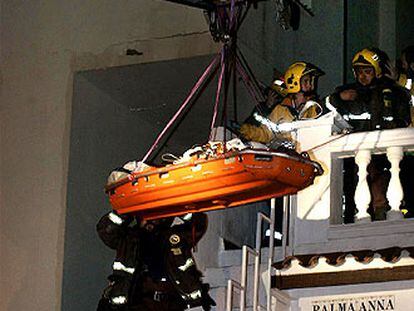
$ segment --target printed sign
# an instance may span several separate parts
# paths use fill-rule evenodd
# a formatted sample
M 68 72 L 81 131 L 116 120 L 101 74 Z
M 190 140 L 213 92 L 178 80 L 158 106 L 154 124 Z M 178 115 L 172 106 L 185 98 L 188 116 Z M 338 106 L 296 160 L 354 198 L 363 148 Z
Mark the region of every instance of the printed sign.
M 396 304 L 394 295 L 390 295 L 386 296 L 370 296 L 354 298 L 331 299 L 325 300 L 321 300 L 311 301 L 311 311 L 383 311 L 396 310 Z

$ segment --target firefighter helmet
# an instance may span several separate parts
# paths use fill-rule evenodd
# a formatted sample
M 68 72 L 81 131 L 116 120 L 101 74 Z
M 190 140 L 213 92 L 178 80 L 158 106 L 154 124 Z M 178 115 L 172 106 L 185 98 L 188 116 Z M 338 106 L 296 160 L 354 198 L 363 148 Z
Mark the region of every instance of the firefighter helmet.
M 369 66 L 374 68 L 376 78 L 380 78 L 382 74 L 382 71 L 380 65 L 380 58 L 378 54 L 373 51 L 369 49 L 366 48 L 362 50 L 358 52 L 357 52 L 353 58 L 352 63 L 354 74 L 356 77 L 355 67 L 360 66 L 364 67 L 368 67 Z
M 282 79 L 280 78 L 278 78 L 274 80 L 271 86 L 271 89 L 275 91 L 275 92 L 283 97 L 285 97 L 287 94 L 287 90 L 286 85 Z
M 303 62 L 294 62 L 286 71 L 284 77 L 285 82 L 287 89 L 287 93 L 291 94 L 293 93 L 297 93 L 301 91 L 301 87 L 300 82 L 301 78 L 306 75 L 310 74 L 313 78 L 318 77 L 325 73 L 317 67 L 309 63 Z

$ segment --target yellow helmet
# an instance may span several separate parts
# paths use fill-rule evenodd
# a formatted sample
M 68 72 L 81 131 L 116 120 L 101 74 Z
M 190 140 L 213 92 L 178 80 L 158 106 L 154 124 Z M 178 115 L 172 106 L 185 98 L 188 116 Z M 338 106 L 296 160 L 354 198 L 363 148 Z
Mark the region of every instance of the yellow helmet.
M 271 89 L 278 93 L 280 95 L 284 97 L 287 95 L 287 90 L 286 85 L 283 80 L 280 79 L 282 78 L 278 78 L 274 80 L 271 86 Z
M 300 81 L 302 77 L 309 74 L 314 77 L 319 77 L 325 73 L 317 67 L 309 63 L 303 62 L 294 62 L 286 71 L 284 77 L 285 82 L 287 89 L 287 93 L 291 94 L 300 92 L 301 88 Z
M 380 65 L 380 58 L 378 54 L 374 52 L 369 49 L 366 48 L 356 53 L 352 61 L 352 66 L 354 71 L 355 76 L 355 72 L 354 68 L 357 66 L 361 66 L 365 67 L 369 66 L 374 68 L 376 78 L 380 78 L 382 74 L 382 71 Z

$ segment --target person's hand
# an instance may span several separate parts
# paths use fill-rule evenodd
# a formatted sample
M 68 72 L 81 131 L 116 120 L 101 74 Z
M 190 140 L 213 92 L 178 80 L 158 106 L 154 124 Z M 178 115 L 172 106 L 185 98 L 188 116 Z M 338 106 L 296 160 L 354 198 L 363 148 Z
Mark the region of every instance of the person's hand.
M 214 300 L 208 294 L 204 296 L 203 295 L 202 301 L 202 305 L 201 305 L 204 311 L 209 311 L 211 310 L 211 306 L 216 306 L 216 304 Z
M 399 74 L 397 68 L 390 62 L 392 61 L 387 61 L 387 63 L 385 65 L 386 68 L 388 69 L 389 73 L 386 73 L 383 75 L 395 81 L 397 81 L 399 77 Z
M 340 98 L 344 101 L 352 101 L 356 99 L 357 95 L 357 91 L 353 89 L 347 89 L 349 90 L 345 90 L 339 93 Z
M 208 311 L 211 310 L 211 306 L 216 306 L 216 304 L 215 302 L 208 293 L 208 292 L 210 288 L 209 284 L 205 283 L 203 284 L 202 285 L 202 296 L 201 305 L 204 311 Z

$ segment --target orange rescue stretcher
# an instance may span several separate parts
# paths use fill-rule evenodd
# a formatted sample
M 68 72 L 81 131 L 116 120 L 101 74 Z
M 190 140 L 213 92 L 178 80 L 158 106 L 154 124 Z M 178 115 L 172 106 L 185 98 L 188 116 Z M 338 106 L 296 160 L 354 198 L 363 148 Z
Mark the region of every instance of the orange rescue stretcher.
M 110 202 L 114 210 L 121 214 L 130 213 L 137 214 L 146 219 L 154 219 L 181 215 L 189 213 L 222 209 L 295 193 L 313 183 L 315 177 L 323 173 L 321 166 L 316 162 L 310 160 L 307 154 L 298 154 L 294 152 L 280 152 L 275 150 L 247 148 L 243 150 L 235 150 L 227 152 L 208 158 L 197 155 L 193 156 L 185 163 L 170 164 L 160 168 L 150 167 L 142 171 L 129 173 L 126 177 L 107 185 L 105 190 L 109 196 Z

